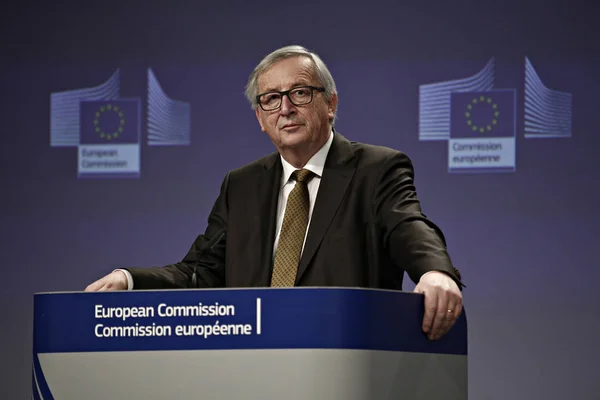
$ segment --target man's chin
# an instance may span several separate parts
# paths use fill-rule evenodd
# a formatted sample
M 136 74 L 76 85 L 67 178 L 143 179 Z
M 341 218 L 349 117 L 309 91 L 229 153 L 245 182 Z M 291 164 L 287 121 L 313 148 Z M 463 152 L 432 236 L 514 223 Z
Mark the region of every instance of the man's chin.
M 310 138 L 310 137 L 306 132 L 303 126 L 300 126 L 295 129 L 291 130 L 280 130 L 280 141 L 282 145 L 289 146 L 296 146 L 308 143 Z
M 310 147 L 310 143 L 305 139 L 301 140 L 283 140 L 281 143 L 281 148 L 284 149 L 297 151 L 301 151 L 303 149 Z

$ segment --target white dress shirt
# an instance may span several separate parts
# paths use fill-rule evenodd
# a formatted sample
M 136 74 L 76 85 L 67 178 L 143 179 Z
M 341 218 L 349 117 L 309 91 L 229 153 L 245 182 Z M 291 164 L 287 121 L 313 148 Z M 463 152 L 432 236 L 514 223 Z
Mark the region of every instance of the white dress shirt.
M 307 230 L 302 248 L 303 251 L 310 224 L 311 218 L 315 203 L 326 159 L 332 143 L 334 135 L 332 131 L 327 142 L 323 146 L 307 163 L 303 168 L 309 170 L 315 174 L 307 185 L 309 193 L 309 216 Z M 273 251 L 274 258 L 278 244 L 286 206 L 289 195 L 296 183 L 294 179 L 290 179 L 292 174 L 296 169 L 282 157 L 281 158 L 283 169 L 278 201 L 276 225 L 276 233 Z M 133 290 L 133 277 L 129 271 L 121 269 L 116 269 L 125 273 L 128 281 L 128 290 Z
M 309 216 L 307 228 L 302 249 L 303 250 L 310 224 L 312 214 L 314 207 L 321 178 L 327 156 L 333 140 L 333 132 L 331 132 L 329 139 L 325 144 L 308 162 L 303 168 L 309 170 L 315 174 L 310 180 L 307 185 L 309 193 Z M 278 244 L 288 198 L 290 193 L 296 184 L 296 180 L 290 179 L 292 174 L 296 169 L 281 157 L 283 169 L 279 197 L 278 202 L 276 226 L 276 233 L 273 251 L 274 258 Z

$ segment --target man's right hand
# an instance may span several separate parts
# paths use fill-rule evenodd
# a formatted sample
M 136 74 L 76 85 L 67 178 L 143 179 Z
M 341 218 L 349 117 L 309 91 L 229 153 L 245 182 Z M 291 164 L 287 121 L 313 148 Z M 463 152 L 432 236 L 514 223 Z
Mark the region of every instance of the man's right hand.
M 109 291 L 128 290 L 128 282 L 126 274 L 122 271 L 117 270 L 92 283 L 86 287 L 85 291 L 93 292 L 102 291 Z

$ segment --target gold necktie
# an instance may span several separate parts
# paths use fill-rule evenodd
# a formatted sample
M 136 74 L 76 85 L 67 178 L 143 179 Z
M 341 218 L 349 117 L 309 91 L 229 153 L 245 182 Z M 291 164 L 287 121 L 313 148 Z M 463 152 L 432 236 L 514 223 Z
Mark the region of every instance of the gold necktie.
M 280 287 L 290 287 L 294 286 L 302 248 L 308 223 L 309 205 L 309 195 L 307 187 L 307 183 L 314 175 L 311 171 L 303 169 L 295 171 L 292 175 L 297 183 L 289 195 L 286 206 L 285 213 L 275 258 L 271 282 L 271 286 Z

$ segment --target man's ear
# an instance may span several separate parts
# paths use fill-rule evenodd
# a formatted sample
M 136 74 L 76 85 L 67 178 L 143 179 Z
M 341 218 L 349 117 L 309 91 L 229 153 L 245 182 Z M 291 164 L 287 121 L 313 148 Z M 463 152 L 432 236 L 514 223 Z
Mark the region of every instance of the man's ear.
M 328 101 L 328 116 L 331 121 L 333 120 L 335 113 L 337 109 L 338 101 L 338 97 L 336 93 L 333 93 Z

